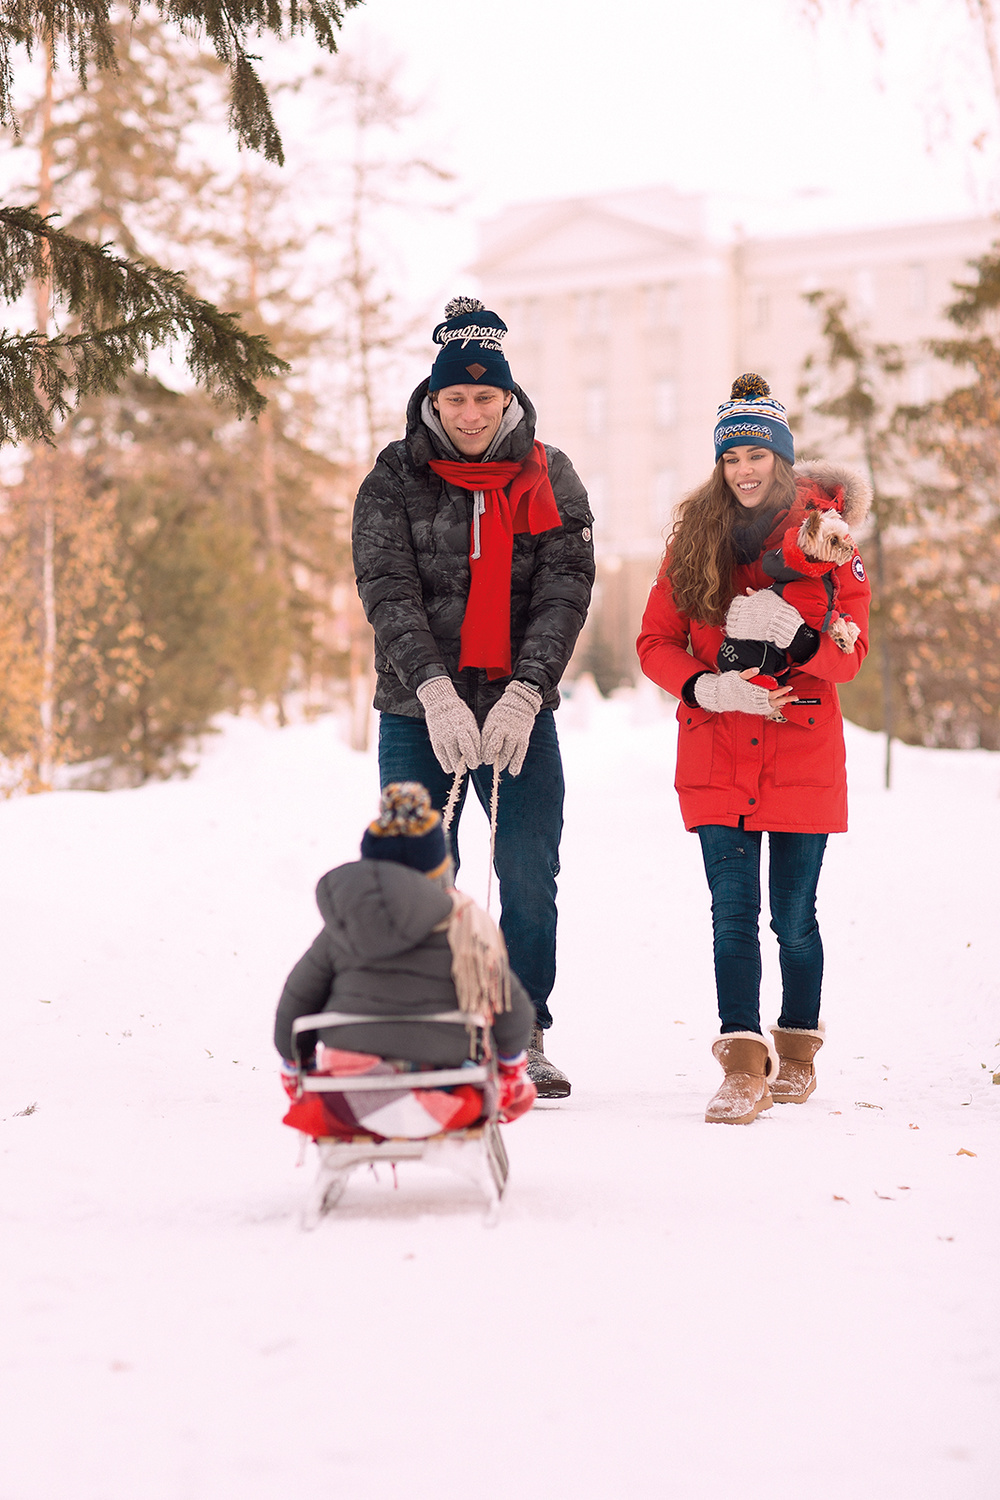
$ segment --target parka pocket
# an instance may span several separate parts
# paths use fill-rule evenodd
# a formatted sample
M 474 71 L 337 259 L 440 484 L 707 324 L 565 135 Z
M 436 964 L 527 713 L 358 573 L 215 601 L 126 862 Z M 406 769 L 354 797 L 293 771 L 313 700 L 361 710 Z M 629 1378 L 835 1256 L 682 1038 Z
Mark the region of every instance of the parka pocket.
M 682 700 L 677 709 L 678 732 L 677 765 L 675 787 L 681 789 L 710 786 L 712 782 L 713 757 L 718 715 L 710 713 L 698 706 L 689 707 Z
M 776 786 L 805 786 L 832 787 L 844 771 L 845 755 L 842 725 L 836 703 L 828 700 L 818 705 L 789 705 L 786 710 L 787 722 L 774 725 L 774 781 Z

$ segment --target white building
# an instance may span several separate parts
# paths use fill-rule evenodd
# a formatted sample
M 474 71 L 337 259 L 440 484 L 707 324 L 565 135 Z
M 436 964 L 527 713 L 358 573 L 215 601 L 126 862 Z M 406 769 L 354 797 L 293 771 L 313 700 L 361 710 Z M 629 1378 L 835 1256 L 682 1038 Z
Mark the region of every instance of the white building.
M 567 451 L 588 487 L 595 512 L 599 578 L 594 614 L 577 660 L 595 669 L 604 687 L 634 675 L 632 644 L 675 503 L 711 472 L 714 417 L 736 374 L 753 369 L 767 378 L 776 397 L 793 412 L 805 358 L 822 354 L 818 315 L 805 294 L 828 290 L 846 296 L 850 318 L 878 342 L 899 344 L 908 361 L 898 399 L 920 404 L 943 391 L 955 375 L 926 352 L 926 340 L 955 332 L 941 311 L 955 296 L 952 283 L 969 279 L 969 260 L 985 253 L 1000 235 L 996 220 L 982 219 L 760 239 L 719 240 L 706 230 L 705 200 L 663 187 L 516 207 L 484 225 L 481 254 L 476 266 L 484 299 L 510 326 L 505 348 L 515 377 L 538 407 L 540 435 Z

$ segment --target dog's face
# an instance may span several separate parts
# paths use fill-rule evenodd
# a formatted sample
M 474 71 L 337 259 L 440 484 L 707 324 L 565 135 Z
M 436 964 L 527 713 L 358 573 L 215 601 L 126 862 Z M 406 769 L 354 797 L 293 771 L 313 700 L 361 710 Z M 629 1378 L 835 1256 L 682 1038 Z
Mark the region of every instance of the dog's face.
M 833 510 L 811 510 L 803 522 L 797 539 L 799 547 L 806 556 L 819 561 L 831 561 L 838 565 L 848 562 L 854 551 L 854 543 L 846 523 L 841 515 Z

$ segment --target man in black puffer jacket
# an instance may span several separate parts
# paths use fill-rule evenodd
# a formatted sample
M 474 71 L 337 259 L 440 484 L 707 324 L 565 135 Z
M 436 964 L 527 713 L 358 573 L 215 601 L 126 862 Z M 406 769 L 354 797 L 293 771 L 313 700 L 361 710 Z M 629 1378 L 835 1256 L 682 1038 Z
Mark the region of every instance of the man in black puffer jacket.
M 452 853 L 458 867 L 457 826 L 469 779 L 488 810 L 494 773 L 500 778 L 496 846 L 504 934 L 512 965 L 534 1004 L 537 1020 L 529 1069 L 543 1097 L 569 1094 L 568 1080 L 544 1058 L 541 1032 L 553 1022 L 547 1003 L 555 979 L 556 887 L 564 789 L 561 759 L 552 711 L 559 703 L 558 685 L 586 617 L 594 576 L 592 517 L 585 490 L 565 454 L 535 440 L 535 409 L 513 380 L 501 347 L 506 325 L 474 298 L 451 302 L 433 337 L 443 347 L 430 374 L 408 403 L 406 438 L 385 448 L 358 493 L 353 526 L 354 559 L 360 596 L 375 633 L 381 784 L 414 779 L 429 787 L 435 807 L 443 809 L 455 772 L 465 769 L 452 834 Z

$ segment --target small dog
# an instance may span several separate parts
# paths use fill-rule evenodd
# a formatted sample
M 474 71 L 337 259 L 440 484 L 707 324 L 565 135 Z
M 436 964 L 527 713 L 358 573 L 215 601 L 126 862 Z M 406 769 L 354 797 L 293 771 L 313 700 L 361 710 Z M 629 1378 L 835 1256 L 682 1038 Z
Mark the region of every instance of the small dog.
M 810 508 L 800 526 L 788 528 L 783 537 L 781 547 L 765 554 L 762 564 L 764 571 L 776 581 L 772 584 L 814 630 L 827 632 L 841 650 L 850 654 L 860 634 L 860 626 L 837 610 L 838 587 L 834 575 L 835 569 L 849 561 L 854 554 L 855 544 L 844 517 L 834 508 Z

